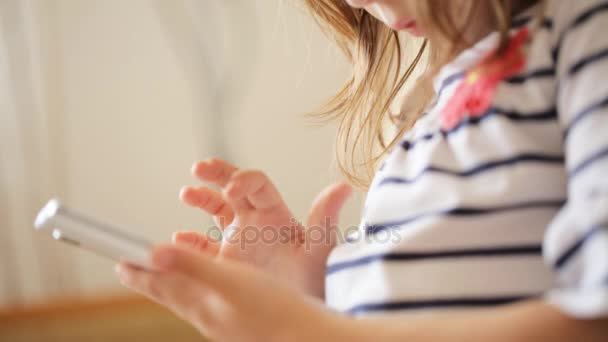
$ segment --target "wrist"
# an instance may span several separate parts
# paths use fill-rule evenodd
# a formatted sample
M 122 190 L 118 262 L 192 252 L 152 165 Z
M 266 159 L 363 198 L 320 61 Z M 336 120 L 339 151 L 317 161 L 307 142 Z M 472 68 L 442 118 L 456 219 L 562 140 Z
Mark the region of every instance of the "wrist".
M 318 300 L 324 301 L 325 295 L 325 272 L 326 268 L 325 261 L 314 260 L 316 257 L 297 249 L 296 254 L 291 256 L 292 263 L 283 274 L 289 274 L 286 278 L 292 285 L 294 287 L 305 294 L 306 296 L 313 297 Z
M 304 342 L 313 341 L 339 341 L 346 340 L 349 335 L 345 329 L 348 321 L 352 320 L 335 312 L 329 311 L 324 303 L 314 298 L 308 297 L 303 300 L 303 305 L 294 305 L 291 311 L 294 315 L 284 321 L 284 324 L 280 324 L 270 337 L 265 340 L 271 341 L 300 341 Z

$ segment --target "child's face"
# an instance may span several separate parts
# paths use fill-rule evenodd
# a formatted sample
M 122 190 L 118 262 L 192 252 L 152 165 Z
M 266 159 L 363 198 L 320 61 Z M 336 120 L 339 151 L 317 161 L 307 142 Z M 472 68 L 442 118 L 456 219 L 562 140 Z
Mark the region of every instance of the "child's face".
M 349 5 L 355 8 L 362 8 L 364 9 L 373 16 L 395 30 L 400 31 L 407 31 L 413 35 L 418 36 L 423 36 L 423 31 L 415 19 L 415 0 L 345 0 Z

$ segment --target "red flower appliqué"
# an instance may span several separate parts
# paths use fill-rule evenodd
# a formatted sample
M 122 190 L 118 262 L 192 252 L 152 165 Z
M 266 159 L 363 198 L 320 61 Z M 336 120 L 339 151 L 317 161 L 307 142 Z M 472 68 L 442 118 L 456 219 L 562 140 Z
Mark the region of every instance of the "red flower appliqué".
M 503 80 L 512 76 L 524 69 L 526 61 L 523 46 L 529 36 L 529 32 L 527 28 L 523 28 L 511 37 L 504 54 L 497 56 L 495 51 L 487 57 L 479 64 L 467 72 L 463 80 L 447 103 L 442 113 L 442 129 L 448 130 L 456 126 L 466 117 L 473 118 L 482 116 L 489 108 L 494 98 L 498 84 Z

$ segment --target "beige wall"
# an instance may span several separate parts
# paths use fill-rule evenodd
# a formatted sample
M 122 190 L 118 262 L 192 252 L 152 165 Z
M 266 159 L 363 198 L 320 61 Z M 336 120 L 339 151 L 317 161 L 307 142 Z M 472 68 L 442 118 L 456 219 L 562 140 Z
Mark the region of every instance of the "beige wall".
M 36 54 L 24 68 L 32 68 L 31 82 L 41 89 L 37 118 L 46 122 L 43 134 L 28 125 L 21 132 L 36 132 L 42 156 L 28 155 L 21 164 L 32 165 L 31 160 L 45 161 L 39 171 L 42 186 L 32 200 L 20 196 L 4 196 L 15 201 L 29 201 L 18 213 L 7 204 L 2 210 L 11 210 L 12 220 L 10 240 L 19 251 L 17 266 L 33 270 L 10 275 L 1 282 L 17 284 L 21 289 L 20 300 L 37 301 L 52 296 L 95 293 L 116 290 L 119 286 L 112 273 L 112 262 L 77 250 L 54 246 L 52 241 L 30 236 L 28 223 L 48 195 L 55 194 L 71 205 L 112 222 L 121 223 L 156 241 L 167 240 L 175 229 L 201 229 L 210 223 L 203 215 L 179 203 L 177 195 L 182 184 L 195 184 L 189 174 L 190 165 L 197 159 L 209 156 L 219 145 L 209 138 L 217 134 L 229 159 L 241 166 L 263 169 L 273 178 L 295 213 L 303 218 L 314 195 L 338 176 L 332 165 L 334 127 L 316 128 L 302 116 L 337 89 L 348 73 L 343 61 L 307 17 L 290 4 L 272 0 L 234 0 L 230 12 L 218 5 L 219 0 L 202 0 L 197 3 L 165 0 L 22 0 L 21 4 L 27 30 L 32 35 L 27 42 L 30 52 Z M 215 64 L 228 64 L 240 76 L 231 78 L 230 86 L 243 85 L 227 93 L 224 113 L 218 112 L 209 98 L 210 89 L 204 81 L 210 77 L 198 63 L 203 54 L 199 47 L 217 45 L 219 53 L 210 55 Z M 188 35 L 187 29 L 176 21 L 184 3 L 201 11 L 191 15 L 195 18 L 213 17 L 224 29 L 211 35 L 211 20 L 193 26 L 200 33 Z M 221 14 L 234 12 L 234 5 L 248 2 L 247 11 L 236 20 L 219 19 Z M 351 203 L 345 216 L 346 224 L 357 224 L 358 204 Z M 4 179 L 6 192 L 22 191 L 13 181 Z M 217 115 L 223 115 L 224 129 L 211 128 Z M 189 45 L 189 40 L 206 35 L 205 43 Z M 2 303 L 15 303 L 6 289 Z

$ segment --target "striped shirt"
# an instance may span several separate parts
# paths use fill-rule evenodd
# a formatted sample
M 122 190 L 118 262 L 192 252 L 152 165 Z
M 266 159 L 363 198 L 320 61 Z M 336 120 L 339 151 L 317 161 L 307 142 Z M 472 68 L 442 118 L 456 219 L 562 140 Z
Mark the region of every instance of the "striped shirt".
M 542 298 L 573 317 L 586 318 L 608 316 L 608 1 L 590 0 L 565 1 L 549 0 L 542 21 L 526 44 L 526 64 L 523 71 L 499 83 L 490 108 L 480 116 L 465 119 L 450 129 L 442 128 L 440 114 L 467 72 L 499 44 L 499 33 L 490 34 L 442 68 L 435 79 L 436 100 L 425 115 L 403 137 L 400 145 L 389 153 L 376 175 L 368 193 L 362 221 L 356 234 L 333 250 L 329 257 L 326 278 L 326 301 L 331 308 L 353 315 L 476 308 L 500 305 L 530 298 Z M 513 32 L 525 26 L 533 28 L 539 5 L 514 19 Z

